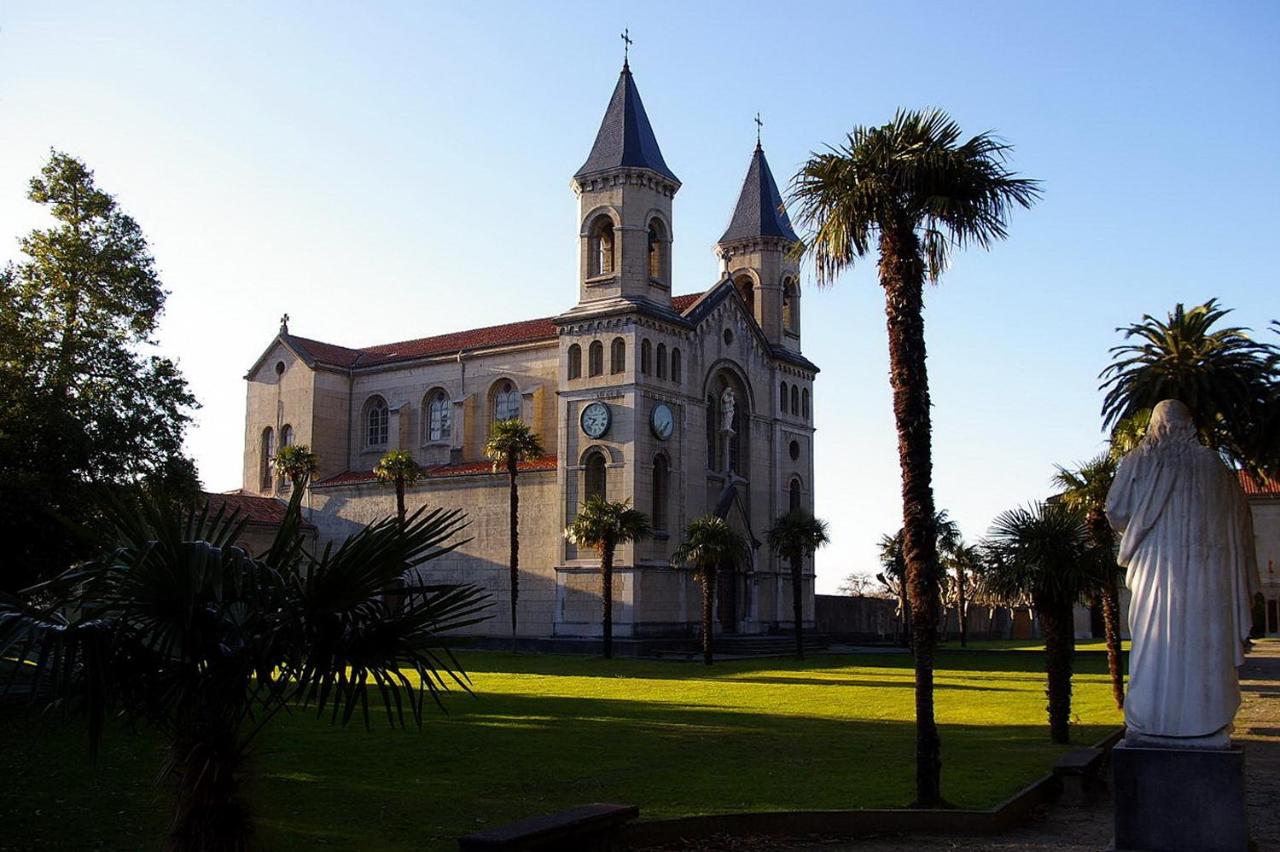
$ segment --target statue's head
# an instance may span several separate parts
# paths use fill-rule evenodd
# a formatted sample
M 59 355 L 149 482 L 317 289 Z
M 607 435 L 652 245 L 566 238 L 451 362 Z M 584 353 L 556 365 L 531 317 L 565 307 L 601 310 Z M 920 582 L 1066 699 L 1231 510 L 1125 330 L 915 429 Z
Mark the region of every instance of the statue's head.
M 1197 443 L 1196 428 L 1189 409 L 1184 403 L 1178 400 L 1168 399 L 1158 403 L 1152 412 L 1144 441 L 1148 446 L 1176 443 Z

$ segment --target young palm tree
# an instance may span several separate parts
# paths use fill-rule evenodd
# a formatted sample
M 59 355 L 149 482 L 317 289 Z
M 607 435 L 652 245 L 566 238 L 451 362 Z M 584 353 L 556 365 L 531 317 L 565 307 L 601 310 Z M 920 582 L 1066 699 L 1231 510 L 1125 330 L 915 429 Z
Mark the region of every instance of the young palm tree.
M 970 590 L 970 578 L 980 573 L 983 568 L 983 555 L 982 548 L 976 545 L 968 545 L 958 538 L 945 552 L 944 560 L 955 571 L 956 581 L 956 594 L 959 628 L 960 647 L 967 647 L 967 609 Z
M 1105 425 L 1111 427 L 1142 412 L 1148 412 L 1163 399 L 1177 399 L 1188 405 L 1204 443 L 1245 464 L 1255 463 L 1260 421 L 1277 381 L 1276 363 L 1280 348 L 1252 340 L 1244 327 L 1214 328 L 1229 312 L 1212 300 L 1187 310 L 1180 302 L 1164 321 L 1145 314 L 1141 322 L 1119 330 L 1130 342 L 1111 348 L 1112 362 L 1099 376 L 1106 394 L 1102 411 Z
M 1069 742 L 1072 660 L 1074 653 L 1073 607 L 1078 600 L 1098 585 L 1097 554 L 1090 549 L 1082 515 L 1062 504 L 1035 503 L 1029 507 L 1006 511 L 995 519 L 989 535 L 989 554 L 983 579 L 988 593 L 1011 602 L 1020 599 L 1029 599 L 1038 613 L 1046 648 L 1048 714 L 1052 741 L 1065 744 Z
M 796 509 L 779 517 L 766 534 L 767 542 L 775 554 L 788 560 L 791 576 L 796 652 L 797 658 L 803 658 L 803 622 L 802 569 L 804 557 L 813 555 L 817 549 L 829 543 L 826 522 L 815 518 L 803 509 Z
M 612 618 L 613 598 L 612 581 L 615 549 L 618 545 L 648 537 L 652 530 L 648 516 L 631 507 L 627 501 L 609 501 L 597 495 L 584 502 L 579 512 L 565 532 L 566 539 L 579 546 L 595 548 L 601 558 L 603 617 L 603 650 L 605 658 L 612 658 Z
M 117 505 L 108 511 L 117 544 L 101 556 L 19 596 L 0 595 L 0 657 L 25 662 L 34 682 L 22 685 L 34 703 L 76 708 L 88 714 L 90 750 L 96 754 L 110 713 L 155 727 L 169 742 L 161 777 L 174 785 L 175 797 L 167 847 L 175 852 L 235 852 L 246 849 L 251 827 L 250 809 L 241 795 L 241 777 L 251 744 L 277 712 L 296 704 L 347 724 L 358 710 L 369 725 L 368 692 L 378 690 L 390 725 L 421 724 L 424 705 L 452 683 L 467 689 L 466 676 L 443 644 L 442 633 L 482 621 L 487 595 L 472 586 L 416 587 L 400 612 L 389 612 L 381 598 L 401 576 L 404 564 L 418 565 L 454 549 L 467 520 L 459 511 L 416 512 L 404 525 L 389 519 L 363 529 L 337 548 L 317 554 L 306 551 L 299 530 L 302 489 L 296 489 L 270 550 L 256 558 L 234 545 L 245 525 L 233 515 L 183 510 L 159 499 L 132 509 Z
M 693 520 L 686 529 L 684 539 L 673 555 L 673 562 L 692 566 L 702 591 L 702 642 L 705 665 L 712 665 L 714 629 L 713 608 L 716 573 L 721 567 L 741 559 L 749 559 L 750 551 L 746 540 L 722 518 L 709 515 Z
M 880 564 L 883 570 L 877 577 L 899 600 L 899 612 L 902 619 L 904 635 L 903 643 L 910 645 L 911 604 L 907 591 L 907 576 L 903 529 L 899 529 L 895 534 L 882 536 L 878 543 Z M 934 516 L 934 527 L 936 531 L 936 552 L 940 555 L 949 554 L 962 539 L 958 525 L 950 519 L 946 510 L 938 510 Z M 945 582 L 945 573 L 939 572 L 939 584 Z
M 537 435 L 521 420 L 514 418 L 496 422 L 484 450 L 486 457 L 493 461 L 494 472 L 505 469 L 509 478 L 509 559 L 510 581 L 510 615 L 513 653 L 516 649 L 517 623 L 517 608 L 519 585 L 519 496 L 517 480 L 519 462 L 540 457 L 545 453 Z
M 940 745 L 933 709 L 933 669 L 940 593 L 931 473 L 931 432 L 923 319 L 923 283 L 939 279 L 951 250 L 972 243 L 985 248 L 1006 236 L 1009 216 L 1014 206 L 1029 207 L 1040 193 L 1036 182 L 1015 176 L 1005 165 L 1010 146 L 987 133 L 962 141 L 959 126 L 941 111 L 899 111 L 891 122 L 881 127 L 857 127 L 842 146 L 813 154 L 792 182 L 801 224 L 812 233 L 806 251 L 812 255 L 819 286 L 831 285 L 839 274 L 869 254 L 874 239 L 879 255 L 879 276 L 885 295 L 894 408 L 899 440 L 908 593 L 915 616 L 912 634 L 915 660 L 917 745 L 917 803 L 923 807 L 940 805 Z
M 417 465 L 410 452 L 402 450 L 391 450 L 382 456 L 373 471 L 376 477 L 381 481 L 394 483 L 396 496 L 397 518 L 403 524 L 406 516 L 405 497 L 406 486 L 414 484 L 423 476 L 423 469 Z
M 1113 553 L 1115 548 L 1115 534 L 1105 514 L 1106 497 L 1114 480 L 1118 462 L 1112 454 L 1104 453 L 1071 469 L 1057 465 L 1053 485 L 1060 489 L 1063 502 L 1070 508 L 1083 516 L 1091 545 L 1101 554 Z M 1121 658 L 1120 621 L 1118 603 L 1118 577 L 1121 570 L 1112 558 L 1107 560 L 1097 595 L 1102 611 L 1110 677 L 1116 706 L 1122 709 L 1124 700 L 1124 678 Z

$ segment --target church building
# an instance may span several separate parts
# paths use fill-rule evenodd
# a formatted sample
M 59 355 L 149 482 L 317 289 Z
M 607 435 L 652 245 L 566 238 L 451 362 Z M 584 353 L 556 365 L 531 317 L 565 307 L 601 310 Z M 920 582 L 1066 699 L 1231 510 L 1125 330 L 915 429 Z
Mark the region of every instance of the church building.
M 727 518 L 754 545 L 751 558 L 724 570 L 717 585 L 717 628 L 726 633 L 761 633 L 793 625 L 788 565 L 761 543 L 772 521 L 796 506 L 813 512 L 814 364 L 803 356 L 798 263 L 788 252 L 798 242 L 761 146 L 757 143 L 727 228 L 715 247 L 720 269 L 704 278 L 711 286 L 676 296 L 670 249 L 676 226 L 672 203 L 682 184 L 664 159 L 629 68 L 625 63 L 589 154 L 571 181 L 579 211 L 577 299 L 566 285 L 566 310 L 554 316 L 356 349 L 292 334 L 286 323 L 248 373 L 243 493 L 281 499 L 288 488 L 272 471 L 271 458 L 279 446 L 305 443 L 318 455 L 319 469 L 304 503 L 318 543 L 342 540 L 361 526 L 394 513 L 394 489 L 371 474 L 381 455 L 394 448 L 410 452 L 426 473 L 407 493 L 407 505 L 463 508 L 470 519 L 468 544 L 422 568 L 432 582 L 474 582 L 493 593 L 495 617 L 472 632 L 503 636 L 508 630 L 508 480 L 482 454 L 494 422 L 519 417 L 539 435 L 548 455 L 521 465 L 519 633 L 535 637 L 597 637 L 601 630 L 599 558 L 565 540 L 564 529 L 591 494 L 629 502 L 652 518 L 653 537 L 618 549 L 615 571 L 615 637 L 693 636 L 700 627 L 700 591 L 689 570 L 670 561 L 686 524 L 710 513 Z M 813 565 L 805 567 L 803 618 L 813 627 Z

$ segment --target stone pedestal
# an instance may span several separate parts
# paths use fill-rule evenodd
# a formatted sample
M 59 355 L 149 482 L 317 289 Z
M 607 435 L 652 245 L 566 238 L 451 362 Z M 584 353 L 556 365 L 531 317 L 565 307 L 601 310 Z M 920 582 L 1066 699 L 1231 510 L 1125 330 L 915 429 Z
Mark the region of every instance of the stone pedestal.
M 1239 749 L 1186 749 L 1134 747 L 1119 743 L 1111 752 L 1114 781 L 1115 829 L 1114 849 L 1118 852 L 1192 852 L 1247 852 L 1249 846 L 1245 815 L 1243 752 Z

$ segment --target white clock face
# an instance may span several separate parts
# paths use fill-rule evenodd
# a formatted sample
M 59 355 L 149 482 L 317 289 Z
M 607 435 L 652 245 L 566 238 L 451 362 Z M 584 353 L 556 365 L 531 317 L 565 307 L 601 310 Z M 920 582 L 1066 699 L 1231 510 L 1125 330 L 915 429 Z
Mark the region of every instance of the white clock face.
M 674 430 L 674 418 L 672 410 L 665 403 L 659 403 L 652 409 L 650 421 L 651 429 L 656 438 L 664 441 L 670 438 Z
M 601 402 L 592 402 L 583 409 L 580 420 L 583 432 L 593 438 L 600 438 L 608 431 L 611 420 L 611 414 L 607 405 Z

